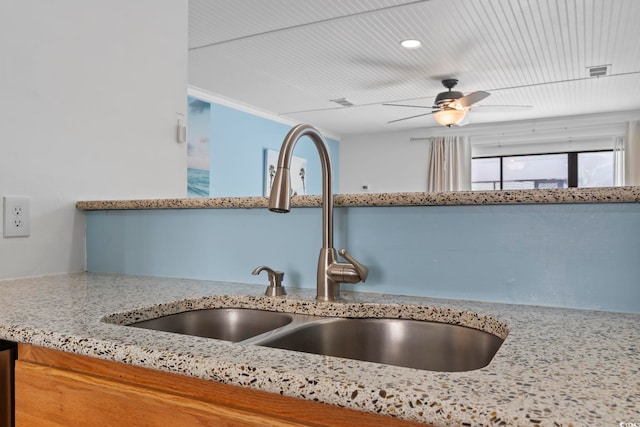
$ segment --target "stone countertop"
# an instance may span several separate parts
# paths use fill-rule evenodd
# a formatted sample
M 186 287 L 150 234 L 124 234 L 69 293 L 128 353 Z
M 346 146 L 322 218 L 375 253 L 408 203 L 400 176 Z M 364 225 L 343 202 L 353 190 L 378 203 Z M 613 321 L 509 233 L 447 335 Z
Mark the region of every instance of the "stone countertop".
M 0 281 L 0 338 L 277 393 L 444 426 L 520 425 L 525 426 L 616 425 L 640 422 L 640 314 L 590 311 L 346 292 L 341 303 L 318 303 L 313 300 L 314 290 L 289 288 L 287 298 L 263 298 L 264 286 L 231 283 L 87 273 Z M 168 314 L 177 310 L 219 305 L 310 312 L 318 314 L 388 316 L 425 318 L 474 326 L 508 337 L 489 366 L 475 371 L 451 373 L 425 371 L 309 354 L 121 326 L 100 320 L 124 321 L 128 312 Z
M 429 193 L 404 193 L 338 194 L 334 196 L 334 205 L 339 207 L 376 206 L 419 206 L 464 205 L 521 204 L 605 203 L 640 203 L 640 187 L 608 187 L 606 188 L 577 188 L 538 190 L 469 191 Z M 215 198 L 169 199 L 115 200 L 97 201 L 80 201 L 75 204 L 77 208 L 84 211 L 99 210 L 152 209 L 225 208 L 267 208 L 269 199 L 262 197 L 217 197 Z M 293 196 L 291 203 L 291 207 L 321 207 L 321 196 L 309 196 Z

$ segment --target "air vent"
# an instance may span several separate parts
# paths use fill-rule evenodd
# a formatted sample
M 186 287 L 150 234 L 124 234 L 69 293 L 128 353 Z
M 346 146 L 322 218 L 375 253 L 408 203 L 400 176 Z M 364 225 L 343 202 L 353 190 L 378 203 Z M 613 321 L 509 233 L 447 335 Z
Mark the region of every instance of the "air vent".
M 600 66 L 596 66 L 588 67 L 590 77 L 597 77 L 604 76 L 608 74 L 608 70 L 610 65 L 598 65 Z
M 354 105 L 354 104 L 344 98 L 341 98 L 337 99 L 333 99 L 329 101 L 332 102 L 333 102 L 345 107 L 350 107 Z

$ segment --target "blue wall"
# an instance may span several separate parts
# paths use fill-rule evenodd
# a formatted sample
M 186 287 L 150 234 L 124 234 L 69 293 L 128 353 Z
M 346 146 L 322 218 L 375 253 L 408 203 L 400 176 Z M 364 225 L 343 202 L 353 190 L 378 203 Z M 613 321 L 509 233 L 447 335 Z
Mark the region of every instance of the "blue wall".
M 360 261 L 371 268 L 368 283 L 342 287 L 360 291 L 620 311 L 640 312 L 640 203 L 620 204 L 601 204 L 449 206 L 336 208 L 335 247 L 345 247 Z M 314 288 L 316 263 L 321 241 L 321 217 L 319 208 L 294 208 L 290 214 L 273 214 L 264 209 L 214 209 L 87 212 L 87 244 L 88 270 L 93 271 L 259 283 L 266 281 L 249 274 L 257 265 L 266 264 L 286 272 L 284 284 L 288 286 Z
M 211 102 L 210 177 L 210 193 L 211 197 L 226 196 L 263 196 L 264 149 L 279 150 L 284 138 L 292 126 L 270 120 Z M 307 158 L 307 194 L 321 194 L 322 185 L 320 163 L 316 149 L 312 142 L 305 137 L 296 144 L 294 155 Z M 338 155 L 338 142 L 326 137 L 333 165 L 334 193 L 338 190 L 339 172 Z

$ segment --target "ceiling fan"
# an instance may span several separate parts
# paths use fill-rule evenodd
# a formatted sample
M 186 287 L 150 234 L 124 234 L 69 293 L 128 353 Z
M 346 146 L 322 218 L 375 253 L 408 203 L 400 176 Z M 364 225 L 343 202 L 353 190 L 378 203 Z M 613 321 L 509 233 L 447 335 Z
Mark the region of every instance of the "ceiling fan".
M 428 115 L 432 114 L 437 122 L 444 126 L 450 127 L 454 125 L 463 125 L 466 114 L 471 108 L 475 104 L 491 95 L 485 91 L 477 91 L 464 95 L 460 92 L 451 90 L 458 84 L 458 79 L 443 79 L 442 84 L 449 91 L 442 92 L 437 95 L 432 107 L 414 105 L 396 104 L 385 103 L 384 106 L 396 106 L 433 109 L 433 111 L 390 121 L 387 123 L 392 123 Z M 514 111 L 531 108 L 531 106 L 517 106 L 483 106 L 485 111 L 488 108 L 495 110 L 507 111 Z M 474 109 L 481 107 L 477 105 Z

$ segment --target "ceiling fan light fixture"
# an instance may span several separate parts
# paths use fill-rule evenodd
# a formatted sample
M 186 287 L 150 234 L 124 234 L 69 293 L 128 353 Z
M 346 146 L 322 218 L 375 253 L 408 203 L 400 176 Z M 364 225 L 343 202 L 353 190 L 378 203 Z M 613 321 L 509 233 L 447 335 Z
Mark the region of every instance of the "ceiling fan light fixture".
M 467 111 L 453 108 L 444 108 L 433 113 L 435 120 L 441 125 L 449 127 L 456 125 L 462 121 L 466 114 Z

